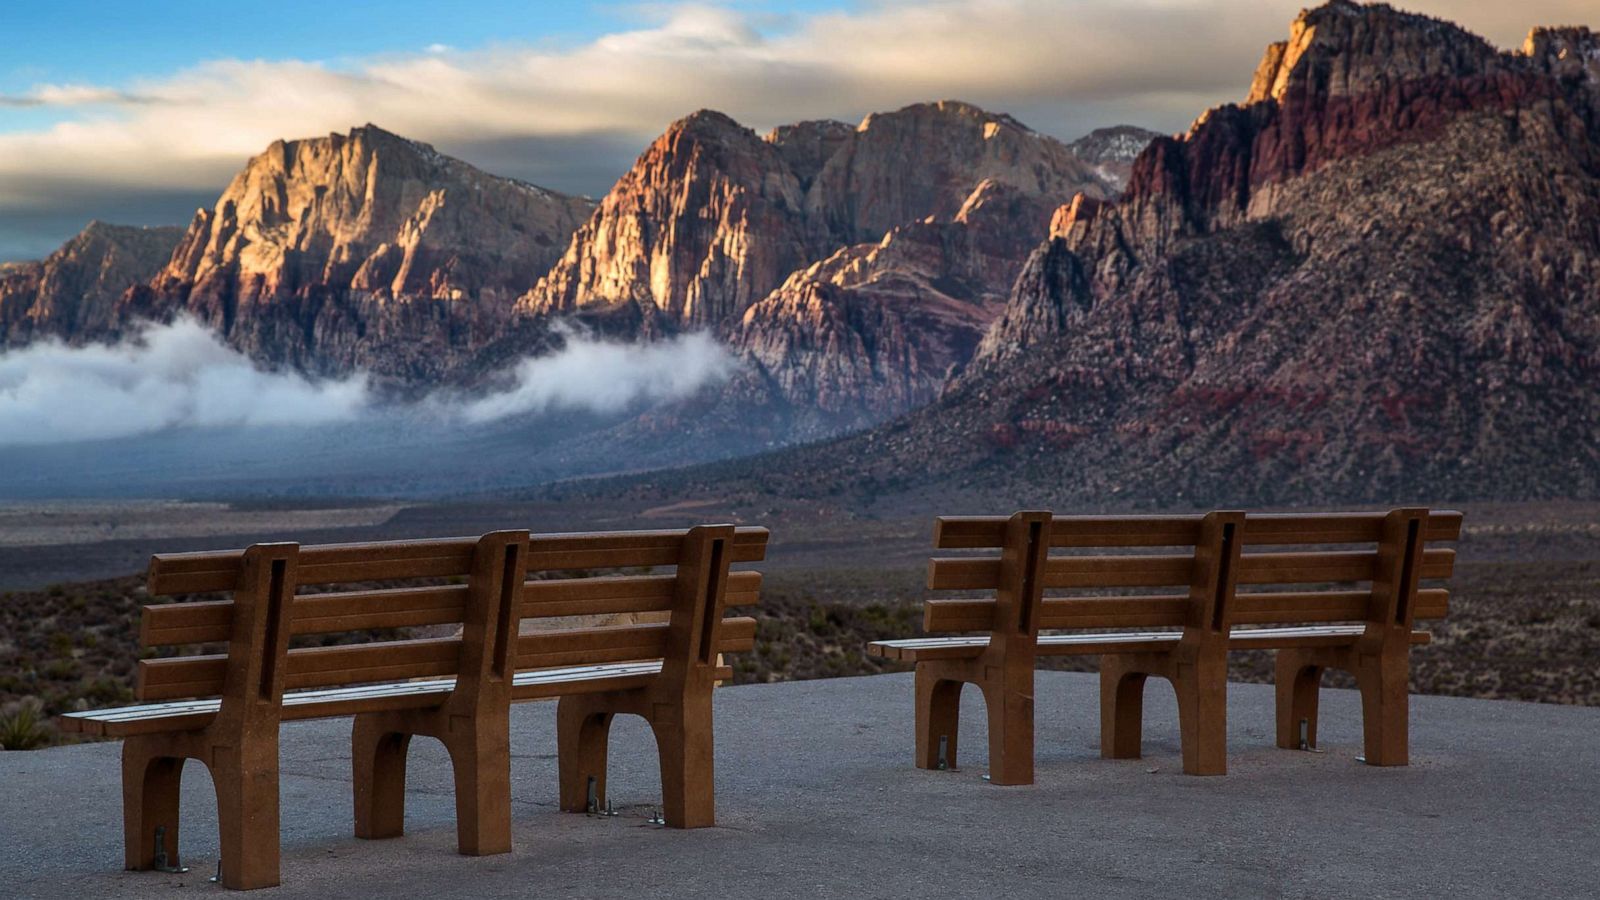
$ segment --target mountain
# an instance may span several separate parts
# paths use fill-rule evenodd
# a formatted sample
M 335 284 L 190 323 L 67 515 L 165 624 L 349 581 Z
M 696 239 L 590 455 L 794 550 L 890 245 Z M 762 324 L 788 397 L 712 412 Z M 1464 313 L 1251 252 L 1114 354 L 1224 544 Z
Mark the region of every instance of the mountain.
M 74 343 L 111 338 L 123 328 L 116 307 L 124 291 L 131 285 L 151 279 L 167 261 L 183 233 L 176 227 L 147 228 L 113 225 L 95 221 L 44 260 L 0 265 L 0 347 L 19 346 L 37 339 L 55 337 Z
M 871 424 L 929 401 L 968 359 L 1056 207 L 1080 191 L 1108 197 L 1114 190 L 1061 143 L 1005 117 L 954 100 L 869 115 L 855 128 L 832 120 L 779 126 L 763 137 L 719 113 L 704 110 L 671 125 L 604 199 L 545 279 L 518 304 L 531 315 L 577 315 L 614 333 L 652 335 L 687 328 L 713 328 L 747 366 L 717 397 L 700 399 L 650 420 L 699 421 L 689 429 L 695 442 L 736 436 L 764 446 Z
M 1150 143 L 1163 135 L 1157 132 L 1131 125 L 1119 125 L 1097 129 L 1067 145 L 1068 150 L 1075 156 L 1095 167 L 1097 173 L 1119 190 L 1126 185 L 1133 163 Z
M 409 384 L 446 382 L 485 365 L 484 349 L 503 339 L 515 300 L 547 269 L 592 207 L 591 202 L 485 173 L 423 145 L 370 125 L 322 138 L 277 142 L 247 163 L 212 208 L 199 210 L 164 270 L 125 300 L 123 315 L 164 318 L 184 311 L 213 326 L 230 344 L 268 365 L 284 365 L 317 375 L 341 375 L 360 370 Z
M 520 302 L 523 309 L 541 312 L 596 312 L 629 309 L 628 316 L 668 329 L 733 322 L 791 277 L 843 247 L 882 240 L 891 229 L 927 219 L 952 220 L 985 180 L 1057 203 L 1082 190 L 1107 195 L 1109 188 L 1059 142 L 1031 131 L 1010 118 L 950 100 L 869 115 L 854 129 L 840 122 L 816 121 L 780 127 L 763 137 L 717 112 L 701 111 L 675 123 L 651 145 L 599 205 L 546 278 Z M 1031 227 L 1042 236 L 1048 214 Z
M 1519 52 L 1502 52 L 1450 22 L 1337 0 L 1301 14 L 1286 41 L 1268 48 L 1244 103 L 1208 110 L 1184 135 L 1158 139 L 1139 156 L 1122 197 L 1111 204 L 1083 196 L 1056 213 L 1048 240 L 1035 249 L 971 363 L 935 404 L 864 435 L 753 461 L 743 470 L 766 491 L 797 495 L 822 489 L 893 493 L 919 487 L 1056 505 L 1371 502 L 1600 495 L 1600 91 L 1600 37 L 1583 28 L 1536 29 Z

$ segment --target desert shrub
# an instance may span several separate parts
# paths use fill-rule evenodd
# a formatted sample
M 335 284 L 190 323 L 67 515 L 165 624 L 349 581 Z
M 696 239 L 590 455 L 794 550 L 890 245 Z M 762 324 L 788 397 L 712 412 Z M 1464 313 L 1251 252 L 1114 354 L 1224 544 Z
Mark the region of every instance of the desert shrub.
M 52 729 L 41 719 L 39 707 L 35 701 L 23 701 L 12 714 L 0 717 L 0 750 L 31 750 L 48 745 L 52 740 Z

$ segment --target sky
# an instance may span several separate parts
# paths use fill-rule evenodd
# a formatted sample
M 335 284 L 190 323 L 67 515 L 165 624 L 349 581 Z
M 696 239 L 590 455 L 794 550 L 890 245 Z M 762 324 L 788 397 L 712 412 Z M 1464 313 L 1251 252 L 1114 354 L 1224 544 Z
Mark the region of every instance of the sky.
M 811 117 L 856 121 L 866 113 L 934 99 L 960 99 L 1014 115 L 1038 130 L 1069 140 L 1100 126 L 1124 123 L 1180 132 L 1205 108 L 1243 97 L 1265 44 L 1283 38 L 1304 0 L 762 0 L 742 3 L 387 0 L 381 4 L 296 0 L 224 3 L 217 0 L 5 0 L 0 9 L 6 52 L 0 59 L 0 260 L 42 257 L 93 218 L 131 224 L 186 224 L 197 207 L 210 207 L 235 170 L 275 139 L 316 136 L 371 122 L 492 171 L 568 192 L 599 196 L 670 122 L 699 108 L 716 108 L 758 130 Z M 1502 47 L 1516 47 L 1533 24 L 1600 24 L 1600 6 L 1592 0 L 1411 0 L 1398 6 L 1457 21 Z

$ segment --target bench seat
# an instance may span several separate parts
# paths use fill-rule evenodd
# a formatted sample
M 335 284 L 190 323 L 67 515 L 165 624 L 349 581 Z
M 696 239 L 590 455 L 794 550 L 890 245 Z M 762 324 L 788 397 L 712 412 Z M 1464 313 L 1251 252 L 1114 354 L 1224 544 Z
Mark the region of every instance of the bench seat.
M 1048 634 L 1038 636 L 1036 656 L 1095 655 L 1108 652 L 1124 653 L 1165 650 L 1175 644 L 1183 635 L 1178 631 L 1164 632 L 1143 632 Z M 1331 625 L 1233 630 L 1228 637 L 1230 649 L 1276 649 L 1341 646 L 1349 643 L 1365 631 L 1365 625 Z M 940 659 L 976 658 L 989 646 L 989 636 L 973 636 L 921 638 L 878 641 L 869 644 L 869 655 L 904 662 Z M 1411 644 L 1430 643 L 1431 633 L 1424 631 L 1412 631 Z
M 283 721 L 351 715 L 355 713 L 433 707 L 456 687 L 455 677 L 395 683 L 288 692 L 283 695 Z M 114 738 L 142 734 L 204 728 L 211 723 L 220 707 L 220 697 L 67 713 L 58 718 L 62 731 Z M 624 690 L 643 685 L 662 671 L 661 660 L 553 668 L 515 673 L 511 690 L 513 700 L 538 700 L 578 693 Z M 717 673 L 718 680 L 732 679 L 732 667 L 722 666 Z

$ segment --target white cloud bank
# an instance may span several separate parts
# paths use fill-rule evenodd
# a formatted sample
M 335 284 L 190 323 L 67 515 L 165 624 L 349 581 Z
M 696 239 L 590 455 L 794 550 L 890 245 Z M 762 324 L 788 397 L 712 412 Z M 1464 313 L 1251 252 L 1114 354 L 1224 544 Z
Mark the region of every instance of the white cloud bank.
M 70 197 L 217 191 L 247 158 L 278 138 L 317 135 L 369 121 L 507 174 L 565 189 L 604 190 L 582 161 L 599 153 L 620 172 L 619 145 L 636 149 L 670 121 L 701 107 L 717 108 L 756 128 L 815 117 L 853 117 L 918 101 L 956 97 L 1015 114 L 1035 127 L 1069 139 L 1097 125 L 1125 122 L 1178 130 L 1208 106 L 1242 97 L 1266 43 L 1285 38 L 1289 21 L 1308 0 L 880 0 L 851 11 L 803 15 L 782 32 L 763 31 L 764 14 L 702 4 L 655 4 L 656 21 L 574 46 L 434 47 L 334 66 L 316 61 L 215 60 L 178 72 L 121 85 L 41 85 L 0 104 L 53 107 L 69 118 L 43 129 L 0 132 L 0 216 L 57 209 Z M 1399 6 L 1460 21 L 1504 46 L 1516 45 L 1531 25 L 1597 21 L 1593 0 L 1403 0 Z M 563 182 L 581 167 L 584 185 Z
M 365 417 L 392 411 L 380 404 L 363 377 L 316 382 L 294 373 L 262 371 L 200 324 L 188 320 L 146 328 L 139 339 L 112 346 L 71 347 L 51 341 L 0 354 L 0 446 L 34 445 L 130 437 L 170 430 L 274 426 L 310 426 L 359 422 Z M 521 362 L 509 390 L 476 398 L 429 398 L 406 410 L 426 421 L 481 423 L 557 410 L 621 411 L 632 405 L 683 397 L 727 378 L 737 366 L 729 353 L 706 334 L 693 334 L 647 345 L 625 345 L 571 335 L 561 352 Z

